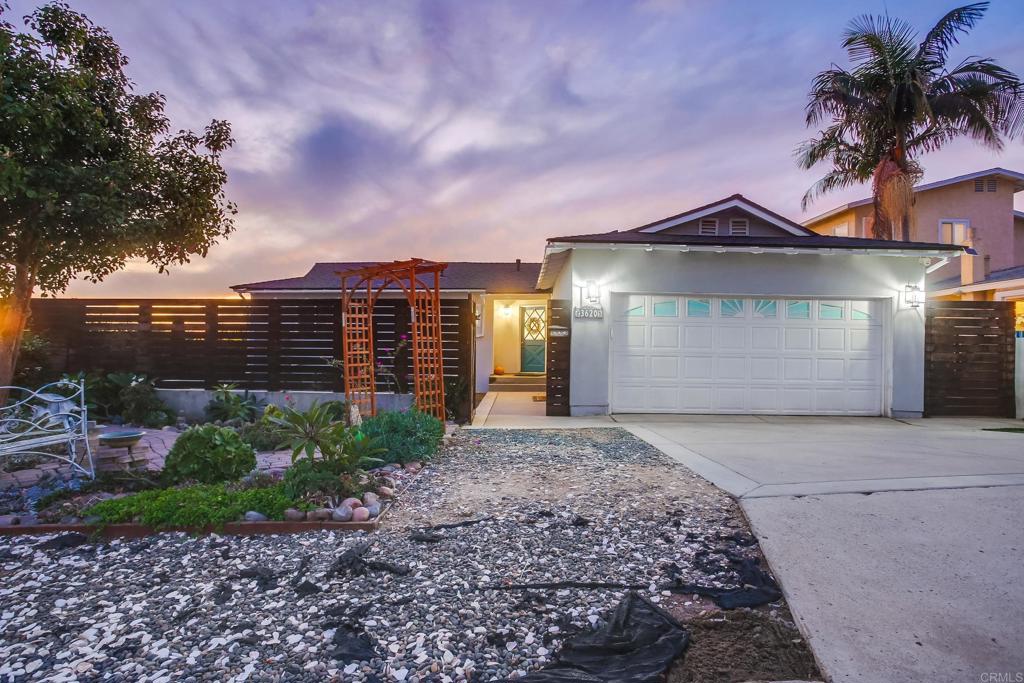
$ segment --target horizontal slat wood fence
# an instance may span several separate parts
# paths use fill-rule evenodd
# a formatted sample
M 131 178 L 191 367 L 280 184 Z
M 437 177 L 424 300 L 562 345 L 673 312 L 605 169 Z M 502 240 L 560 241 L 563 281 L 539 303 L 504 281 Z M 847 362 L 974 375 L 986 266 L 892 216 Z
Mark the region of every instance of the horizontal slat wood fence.
M 929 301 L 926 306 L 925 379 L 925 414 L 930 416 L 953 415 L 975 415 L 997 417 L 1015 417 L 1014 382 L 1015 363 L 1014 310 L 1012 302 L 982 301 Z
M 29 328 L 51 342 L 57 372 L 98 371 L 130 371 L 148 374 L 163 388 L 211 388 L 220 383 L 232 383 L 249 390 L 283 390 L 344 391 L 341 369 L 329 365 L 332 359 L 341 359 L 341 307 L 338 299 L 276 299 L 256 300 L 194 299 L 35 299 Z M 376 378 L 379 392 L 395 389 L 387 374 L 394 372 L 408 388 L 408 350 L 395 357 L 401 334 L 409 334 L 409 306 L 404 300 L 381 298 L 375 306 L 374 327 L 376 357 L 381 366 Z M 473 316 L 469 300 L 442 299 L 442 339 L 445 378 L 471 378 L 473 363 Z M 469 398 L 463 411 L 468 414 Z

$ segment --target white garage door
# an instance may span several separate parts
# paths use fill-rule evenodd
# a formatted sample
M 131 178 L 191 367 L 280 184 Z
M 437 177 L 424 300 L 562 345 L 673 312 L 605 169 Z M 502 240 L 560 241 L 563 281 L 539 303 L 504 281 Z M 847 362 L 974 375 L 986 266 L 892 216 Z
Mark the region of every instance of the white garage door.
M 877 415 L 882 412 L 882 302 L 874 301 L 726 298 L 695 296 L 619 295 L 613 296 L 612 383 L 612 412 L 750 413 Z

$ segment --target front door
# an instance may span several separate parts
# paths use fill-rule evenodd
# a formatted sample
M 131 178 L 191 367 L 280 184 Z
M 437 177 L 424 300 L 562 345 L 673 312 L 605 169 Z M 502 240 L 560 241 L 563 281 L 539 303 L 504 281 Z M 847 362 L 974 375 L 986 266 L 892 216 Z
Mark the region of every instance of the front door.
M 521 350 L 521 372 L 543 373 L 545 369 L 546 311 L 546 306 L 525 306 L 520 308 Z

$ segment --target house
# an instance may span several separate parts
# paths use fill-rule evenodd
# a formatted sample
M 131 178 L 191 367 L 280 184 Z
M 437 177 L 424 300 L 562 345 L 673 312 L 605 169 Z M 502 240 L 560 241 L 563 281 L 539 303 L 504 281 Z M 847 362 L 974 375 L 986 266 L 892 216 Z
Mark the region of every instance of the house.
M 570 412 L 575 415 L 629 412 L 811 414 L 921 416 L 923 408 L 924 317 L 920 299 L 928 266 L 963 253 L 963 246 L 935 242 L 898 242 L 817 233 L 738 195 L 629 230 L 549 238 L 537 286 L 551 292 L 552 301 L 573 307 L 568 363 Z
M 1015 194 L 1024 190 L 1024 173 L 1000 168 L 991 168 L 915 187 L 910 237 L 913 241 L 969 245 L 978 253 L 938 267 L 928 276 L 928 297 L 940 299 L 991 300 L 1024 300 L 1024 213 L 1013 210 Z M 803 225 L 819 234 L 848 237 L 870 237 L 873 218 L 873 203 L 871 197 L 840 206 L 808 220 Z
M 544 391 L 546 320 L 547 293 L 535 290 L 541 263 L 527 263 L 518 260 L 509 263 L 473 262 L 450 262 L 441 277 L 441 297 L 444 302 L 471 301 L 475 323 L 474 336 L 474 377 L 471 384 L 477 394 L 487 393 L 492 382 L 510 382 L 517 389 Z M 365 262 L 325 262 L 316 264 L 304 276 L 232 286 L 233 291 L 254 299 L 279 298 L 340 298 L 340 283 L 337 272 L 370 265 Z M 396 285 L 390 285 L 382 294 L 383 299 L 401 299 L 402 295 Z M 503 370 L 504 378 L 492 376 L 496 368 Z M 386 338 L 386 343 L 393 346 L 393 340 Z
M 631 230 L 549 238 L 542 263 L 450 263 L 442 278 L 441 299 L 471 304 L 475 339 L 472 384 L 480 395 L 498 380 L 492 372 L 499 367 L 512 377 L 542 377 L 557 362 L 559 381 L 568 381 L 564 411 L 575 415 L 639 412 L 799 414 L 920 416 L 923 409 L 924 319 L 921 301 L 927 267 L 965 252 L 963 246 L 933 242 L 899 242 L 819 234 L 738 194 Z M 338 271 L 365 264 L 319 262 L 305 276 L 233 286 L 234 291 L 253 298 L 339 297 Z M 401 298 L 397 289 L 381 296 Z M 378 324 L 394 329 L 392 319 Z

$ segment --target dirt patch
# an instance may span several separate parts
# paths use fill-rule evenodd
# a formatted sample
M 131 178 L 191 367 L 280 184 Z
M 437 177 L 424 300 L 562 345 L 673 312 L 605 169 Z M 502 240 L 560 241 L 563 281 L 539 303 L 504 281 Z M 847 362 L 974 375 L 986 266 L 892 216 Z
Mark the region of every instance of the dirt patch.
M 675 663 L 669 671 L 667 683 L 741 683 L 747 681 L 822 680 L 809 647 L 793 624 L 783 619 L 758 610 L 735 610 L 731 611 L 719 611 L 687 621 L 686 625 L 691 634 L 691 643 L 683 658 Z

